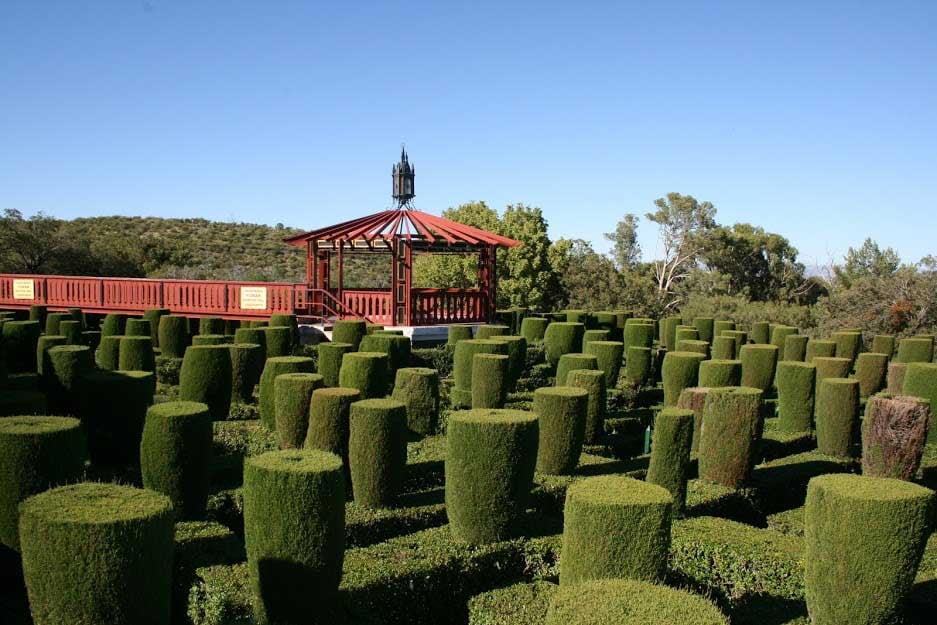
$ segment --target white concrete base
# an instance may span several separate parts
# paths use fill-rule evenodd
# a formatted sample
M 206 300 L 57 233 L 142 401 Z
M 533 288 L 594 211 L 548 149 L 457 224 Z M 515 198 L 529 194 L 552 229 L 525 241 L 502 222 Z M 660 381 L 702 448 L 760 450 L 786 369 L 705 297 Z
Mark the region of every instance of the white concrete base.
M 448 337 L 448 325 L 434 325 L 432 326 L 385 326 L 385 330 L 399 330 L 415 344 L 421 343 L 446 341 Z M 327 327 L 320 324 L 301 324 L 299 328 L 303 344 L 315 344 L 324 340 L 332 341 L 332 332 L 331 327 Z M 473 336 L 477 331 L 477 327 L 485 324 L 479 323 L 473 324 L 463 324 L 473 328 Z

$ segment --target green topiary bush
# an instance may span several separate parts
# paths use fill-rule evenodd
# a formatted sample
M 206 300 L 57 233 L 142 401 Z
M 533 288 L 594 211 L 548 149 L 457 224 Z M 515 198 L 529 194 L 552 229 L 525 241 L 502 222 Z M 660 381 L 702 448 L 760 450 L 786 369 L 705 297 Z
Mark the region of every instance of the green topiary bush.
M 28 320 L 33 321 L 37 321 L 40 323 L 40 327 L 44 328 L 45 324 L 45 319 L 47 315 L 47 307 L 44 305 L 30 305 L 29 308 Z
M 147 309 L 143 314 L 143 319 L 147 320 L 150 324 L 151 338 L 154 343 L 154 346 L 162 348 L 159 336 L 159 328 L 162 317 L 170 315 L 170 310 L 165 308 L 161 309 Z
M 102 321 L 101 326 L 102 338 L 108 336 L 119 336 L 125 334 L 125 330 L 127 315 L 120 313 L 107 313 Z
M 815 358 L 820 357 L 828 358 L 835 357 L 836 345 L 835 341 L 814 339 L 809 339 L 806 347 L 805 362 L 813 362 Z
M 262 349 L 263 359 L 266 360 L 266 336 L 263 330 L 259 328 L 244 327 L 235 329 L 233 343 L 254 344 L 260 345 Z
M 687 485 L 690 473 L 690 459 L 694 430 L 695 414 L 693 410 L 674 407 L 663 409 L 656 417 L 654 423 L 651 456 L 647 476 L 647 482 L 663 487 L 673 496 L 673 515 L 677 517 L 683 516 L 686 503 Z
M 862 474 L 867 476 L 912 480 L 920 467 L 926 441 L 931 414 L 928 401 L 917 397 L 877 395 L 869 398 L 862 423 Z
M 807 336 L 796 334 L 792 334 L 785 337 L 784 352 L 783 360 L 787 361 L 804 362 L 806 358 L 806 347 L 809 340 Z
M 736 329 L 736 325 L 734 321 L 730 320 L 716 320 L 714 323 L 713 336 L 714 338 L 718 337 L 723 336 L 725 332 L 729 331 L 733 331 Z
M 292 331 L 290 327 L 275 327 L 271 326 L 262 328 L 265 335 L 265 346 L 267 358 L 290 356 L 292 353 Z
M 816 368 L 817 385 L 821 380 L 829 378 L 844 378 L 848 377 L 852 362 L 847 358 L 829 357 L 821 357 L 817 356 L 812 361 Z
M 539 438 L 536 467 L 536 472 L 551 475 L 569 475 L 578 465 L 584 439 L 588 404 L 588 391 L 582 388 L 561 386 L 539 388 L 534 391 L 533 408 L 539 423 Z
M 182 358 L 190 341 L 188 330 L 188 321 L 186 317 L 179 315 L 165 315 L 160 316 L 158 329 L 158 343 L 160 347 L 162 355 L 177 358 Z
M 626 361 L 625 376 L 629 384 L 635 387 L 643 386 L 650 377 L 652 358 L 651 349 L 646 347 L 637 347 L 633 346 L 628 348 Z
M 704 355 L 694 352 L 668 352 L 664 357 L 661 372 L 664 394 L 664 406 L 675 406 L 684 388 L 697 386 L 699 373 L 700 363 L 705 359 Z
M 933 361 L 933 341 L 928 338 L 915 337 L 901 339 L 898 343 L 898 349 L 896 361 L 901 363 L 924 362 L 928 363 Z
M 15 551 L 19 551 L 18 528 L 18 507 L 21 502 L 33 495 L 58 485 L 76 481 L 81 478 L 87 454 L 85 439 L 78 419 L 63 417 L 35 416 L 13 416 L 0 419 L 0 543 Z
M 447 345 L 455 346 L 460 340 L 469 340 L 473 339 L 473 333 L 472 326 L 466 325 L 449 325 L 447 331 Z
M 896 341 L 894 336 L 890 335 L 876 335 L 875 334 L 870 352 L 884 354 L 890 360 L 895 353 Z
M 295 346 L 299 345 L 300 340 L 297 315 L 291 314 L 278 313 L 271 315 L 269 322 L 269 327 L 286 327 L 290 328 L 290 347 L 291 351 Z
M 778 348 L 779 360 L 783 360 L 784 351 L 787 337 L 793 335 L 797 335 L 799 331 L 798 328 L 779 324 L 772 326 L 770 338 L 769 342 Z
M 231 362 L 232 381 L 231 386 L 231 403 L 250 404 L 253 400 L 253 393 L 262 373 L 265 359 L 263 349 L 259 344 L 232 343 L 227 345 Z
M 350 408 L 351 404 L 360 400 L 360 392 L 356 389 L 337 387 L 333 388 L 319 388 L 314 391 L 311 399 L 309 411 L 309 424 L 303 448 L 325 451 L 338 455 L 342 459 L 347 471 L 348 463 L 348 451 Z
M 737 360 L 717 360 L 705 360 L 700 363 L 698 385 L 701 387 L 710 387 L 739 386 L 741 379 L 741 361 Z
M 856 378 L 860 384 L 860 398 L 867 398 L 882 390 L 885 385 L 888 362 L 887 355 L 870 352 L 859 354 L 856 363 Z
M 816 369 L 815 364 L 792 361 L 786 361 L 778 364 L 777 378 L 778 398 L 778 429 L 787 432 L 808 432 L 812 430 L 816 388 Z
M 853 446 L 858 441 L 859 429 L 859 384 L 856 379 L 828 378 L 817 382 L 816 415 L 816 434 L 818 450 L 824 454 L 837 457 L 849 457 L 853 455 Z
M 694 319 L 693 325 L 694 325 L 698 333 L 699 339 L 710 343 L 714 340 L 715 319 L 713 318 L 699 317 Z
M 699 446 L 699 477 L 704 480 L 732 488 L 738 488 L 744 485 L 750 477 L 758 454 L 758 447 L 763 427 L 761 416 L 762 393 L 760 389 L 745 387 L 710 388 L 705 400 Z
M 203 346 L 193 345 L 187 349 L 182 362 L 179 388 L 181 400 L 192 402 L 207 403 L 212 420 L 221 421 L 227 419 L 230 409 L 232 394 L 232 365 L 229 345 L 207 345 Z
M 751 326 L 750 339 L 753 344 L 770 344 L 770 338 L 771 324 L 768 322 L 753 322 Z
M 91 351 L 87 346 L 71 345 L 51 347 L 45 354 L 44 371 L 42 380 L 47 396 L 50 411 L 59 415 L 76 415 L 78 410 L 78 396 L 82 382 L 82 376 L 92 370 L 93 366 Z
M 221 334 L 199 334 L 191 337 L 193 346 L 200 346 L 219 345 L 226 344 L 229 338 Z
M 332 341 L 339 343 L 348 343 L 354 346 L 353 350 L 357 351 L 359 345 L 361 340 L 367 333 L 367 322 L 360 320 L 339 320 L 334 322 L 332 333 Z
M 680 344 L 684 341 L 699 341 L 699 333 L 695 328 L 689 327 L 677 327 L 675 334 L 675 346 L 673 351 L 680 351 Z
M 36 353 L 37 373 L 41 376 L 43 373 L 44 364 L 46 357 L 46 353 L 50 348 L 67 344 L 67 340 L 65 336 L 59 335 L 42 335 L 37 339 Z
M 582 338 L 585 333 L 585 327 L 582 323 L 554 322 L 547 326 L 546 333 L 543 338 L 547 361 L 554 366 L 558 364 L 562 355 L 578 352 L 582 345 Z
M 546 330 L 549 324 L 549 320 L 544 318 L 536 317 L 525 317 L 521 323 L 521 327 L 520 334 L 526 339 L 529 344 L 538 343 L 543 341 L 545 336 Z
M 44 329 L 44 333 L 48 335 L 60 335 L 60 322 L 66 320 L 74 320 L 71 314 L 67 312 L 52 312 L 46 314 Z
M 660 325 L 660 341 L 664 348 L 670 351 L 675 351 L 676 345 L 676 338 L 677 326 L 681 324 L 681 317 L 668 317 L 661 320 Z
M 124 336 L 143 336 L 150 337 L 152 341 L 150 321 L 144 319 L 134 318 L 130 317 L 126 321 Z
M 397 370 L 392 398 L 405 404 L 407 409 L 407 422 L 409 430 L 423 436 L 435 434 L 438 422 L 440 397 L 439 390 L 439 376 L 436 369 L 412 367 Z
M 174 515 L 170 499 L 158 493 L 115 484 L 83 483 L 55 488 L 28 499 L 20 507 L 20 535 L 23 569 L 34 625 L 129 623 L 144 625 L 170 625 L 171 615 Z
M 611 388 L 616 388 L 623 361 L 624 351 L 624 343 L 616 341 L 592 341 L 587 346 L 587 354 L 595 356 L 597 368 L 604 373 L 606 387 Z
M 488 339 L 497 336 L 506 335 L 510 335 L 510 327 L 506 325 L 481 325 L 477 327 L 476 334 L 476 338 L 481 339 Z
M 932 412 L 937 404 L 937 364 L 931 363 L 908 363 L 902 386 L 902 394 L 929 400 Z M 928 443 L 937 440 L 937 427 L 931 427 L 928 434 Z
M 653 324 L 646 324 L 632 323 L 625 326 L 624 331 L 624 341 L 626 348 L 635 347 L 645 347 L 649 348 L 653 346 L 654 328 Z
M 597 444 L 604 433 L 604 423 L 606 414 L 607 398 L 607 391 L 604 372 L 597 370 L 572 370 L 567 377 L 567 386 L 585 389 L 588 393 L 584 442 L 588 444 Z
M 844 474 L 828 474 L 813 478 L 808 485 L 805 512 L 805 583 L 807 608 L 814 625 L 835 625 L 858 623 L 872 624 L 897 622 L 901 619 L 904 601 L 910 591 L 933 521 L 935 498 L 933 491 L 905 481 Z
M 691 447 L 691 454 L 697 455 L 699 448 L 699 442 L 701 434 L 705 401 L 710 389 L 707 387 L 692 387 L 683 390 L 678 401 L 677 408 L 691 410 L 694 414 L 694 426 Z
M 495 336 L 492 340 L 503 342 L 506 346 L 509 363 L 508 388 L 509 392 L 513 391 L 516 387 L 517 382 L 520 378 L 526 365 L 528 344 L 525 338 L 521 336 L 505 335 Z
M 596 329 L 592 330 L 585 330 L 583 334 L 582 344 L 580 352 L 583 353 L 589 353 L 587 348 L 590 343 L 594 341 L 608 341 L 610 337 L 609 331 L 604 329 Z
M 411 358 L 411 340 L 407 337 L 394 334 L 381 334 L 375 333 L 362 339 L 359 349 L 363 352 L 379 352 L 387 354 L 389 371 L 391 380 L 397 369 L 408 366 Z
M 306 357 L 282 356 L 267 359 L 259 382 L 259 409 L 261 421 L 271 432 L 276 430 L 276 407 L 275 380 L 277 376 L 287 373 L 314 373 L 314 363 L 313 359 Z
M 147 410 L 152 403 L 155 385 L 155 374 L 141 371 L 120 372 L 104 370 L 91 371 L 83 376 L 79 386 L 78 413 L 87 436 L 92 464 L 115 465 L 136 465 L 139 461 L 140 444 Z
M 710 346 L 708 342 L 697 340 L 690 340 L 682 339 L 677 341 L 677 352 L 693 352 L 701 354 L 706 358 L 709 358 L 709 352 Z
M 115 371 L 119 369 L 119 358 L 120 342 L 123 336 L 119 335 L 114 335 L 110 336 L 102 336 L 101 341 L 95 354 L 97 365 L 102 369 Z
M 390 399 L 364 399 L 352 404 L 350 408 L 349 453 L 349 465 L 354 499 L 357 504 L 369 507 L 380 508 L 393 506 L 401 492 L 406 471 L 407 451 L 407 420 L 405 403 Z
M 737 352 L 736 338 L 732 336 L 718 336 L 714 338 L 711 351 L 711 357 L 715 360 L 736 360 Z
M 836 357 L 848 359 L 853 364 L 861 350 L 862 342 L 862 336 L 861 332 L 849 331 L 832 332 L 830 339 L 836 343 Z
M 166 495 L 172 502 L 176 519 L 199 519 L 204 516 L 208 495 L 213 436 L 212 419 L 207 404 L 182 400 L 157 404 L 150 407 L 147 412 L 140 445 L 140 462 L 143 487 Z
M 321 375 L 313 373 L 286 373 L 277 376 L 274 381 L 276 433 L 280 449 L 297 448 L 302 448 L 308 430 L 311 397 L 315 389 L 323 387 L 323 379 Z
M 485 353 L 507 355 L 507 346 L 504 342 L 495 340 L 474 340 L 459 341 L 455 348 L 453 362 L 453 375 L 454 385 L 449 396 L 453 407 L 464 407 L 471 406 L 472 375 L 473 359 L 475 355 Z
M 60 335 L 65 336 L 67 344 L 72 345 L 82 345 L 82 326 L 81 322 L 69 319 L 67 320 L 62 320 L 59 326 Z
M 325 614 L 337 596 L 344 558 L 345 540 L 345 485 L 340 457 L 318 450 L 285 450 L 265 453 L 245 461 L 244 488 L 244 532 L 253 601 L 254 620 L 259 624 L 310 623 L 310 608 Z
M 674 499 L 664 487 L 619 475 L 605 475 L 578 480 L 569 487 L 566 496 L 560 581 L 561 586 L 573 586 L 590 580 L 608 578 L 626 578 L 653 581 L 662 580 L 666 573 Z
M 81 339 L 80 344 L 88 346 L 95 352 L 100 343 L 101 337 L 100 331 L 83 331 L 81 334 Z
M 598 364 L 597 359 L 594 355 L 581 353 L 568 353 L 561 356 L 557 366 L 555 382 L 556 386 L 565 386 L 568 373 L 573 370 L 581 369 L 594 370 L 598 370 Z
M 150 336 L 124 336 L 120 338 L 118 352 L 118 369 L 122 371 L 144 371 L 155 372 L 155 356 Z
M 723 332 L 723 336 L 733 337 L 736 342 L 736 350 L 734 359 L 739 359 L 742 346 L 743 346 L 749 343 L 748 332 L 737 330 L 729 330 Z
M 3 354 L 8 372 L 13 373 L 30 373 L 38 371 L 36 357 L 38 340 L 40 336 L 40 326 L 38 321 L 7 321 L 2 324 L 2 344 Z
M 198 321 L 198 335 L 224 335 L 224 320 L 220 317 L 201 317 Z
M 472 372 L 472 407 L 490 409 L 503 408 L 507 396 L 509 381 L 509 369 L 510 361 L 509 356 L 498 354 L 476 354 L 473 359 Z
M 317 345 L 317 363 L 318 371 L 323 377 L 325 386 L 330 387 L 335 387 L 339 386 L 339 375 L 344 355 L 352 351 L 354 347 L 351 343 L 322 342 Z
M 377 398 L 382 397 L 387 393 L 390 373 L 387 354 L 379 352 L 349 352 L 343 356 L 342 364 L 339 374 L 339 383 L 340 387 L 353 388 L 359 390 L 363 399 Z
M 771 388 L 775 376 L 778 353 L 778 348 L 774 345 L 756 343 L 743 346 L 740 351 L 740 358 L 742 365 L 742 374 L 741 385 L 747 387 L 758 389 L 764 392 Z
M 521 519 L 527 507 L 538 453 L 538 419 L 533 413 L 515 410 L 470 410 L 451 413 L 448 420 L 447 453 L 445 460 L 445 495 L 446 511 L 452 533 L 455 538 L 464 542 L 479 544 L 500 541 L 518 534 Z

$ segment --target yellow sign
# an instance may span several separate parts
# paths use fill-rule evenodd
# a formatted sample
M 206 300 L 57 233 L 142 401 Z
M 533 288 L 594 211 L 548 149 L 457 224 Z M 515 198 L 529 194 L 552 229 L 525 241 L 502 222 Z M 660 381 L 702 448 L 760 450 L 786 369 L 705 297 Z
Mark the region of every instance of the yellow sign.
M 243 310 L 267 310 L 267 287 L 241 287 L 240 292 L 240 308 Z
M 13 279 L 13 298 L 17 300 L 35 300 L 34 279 Z

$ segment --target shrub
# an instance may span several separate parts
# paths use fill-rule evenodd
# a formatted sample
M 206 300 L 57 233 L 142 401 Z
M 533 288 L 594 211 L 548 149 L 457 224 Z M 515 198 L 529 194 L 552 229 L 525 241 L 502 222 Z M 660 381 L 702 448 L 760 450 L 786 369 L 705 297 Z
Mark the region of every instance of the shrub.
M 227 419 L 232 399 L 232 362 L 228 345 L 210 345 L 202 346 L 194 345 L 186 350 L 180 373 L 180 398 L 184 401 L 207 403 L 212 420 L 219 421 Z
M 159 403 L 150 407 L 147 412 L 140 445 L 140 462 L 143 487 L 164 494 L 171 500 L 177 520 L 201 518 L 204 514 L 208 497 L 209 479 L 213 437 L 212 420 L 208 407 L 205 403 L 186 401 Z
M 736 355 L 737 349 L 736 338 L 732 336 L 718 336 L 714 338 L 711 351 L 711 357 L 715 360 L 736 360 Z
M 226 345 L 228 350 L 231 363 L 231 403 L 252 403 L 254 389 L 260 380 L 264 365 L 264 355 L 263 348 L 256 344 L 235 343 Z
M 360 320 L 339 320 L 334 322 L 332 333 L 332 341 L 339 343 L 348 343 L 354 345 L 353 350 L 357 351 L 359 345 L 361 340 L 367 333 L 367 322 Z
M 698 333 L 699 339 L 708 342 L 712 342 L 714 337 L 715 319 L 710 317 L 696 317 L 693 323 Z
M 806 603 L 814 625 L 837 625 L 845 623 L 891 623 L 900 620 L 904 601 L 910 590 L 931 528 L 935 502 L 933 491 L 905 481 L 844 474 L 813 477 L 808 486 L 805 513 Z
M 219 317 L 209 317 L 199 317 L 198 335 L 224 335 L 224 320 Z
M 741 376 L 742 366 L 741 361 L 732 359 L 722 360 L 712 359 L 714 360 L 705 360 L 700 363 L 698 382 L 699 387 L 712 387 L 739 386 L 741 381 Z
M 907 370 L 908 365 L 905 363 L 893 362 L 889 363 L 886 382 L 886 391 L 893 395 L 900 395 L 903 390 L 904 380 Z
M 473 339 L 473 331 L 472 326 L 466 325 L 449 325 L 447 331 L 447 344 L 454 346 L 461 340 L 469 340 Z
M 747 387 L 712 388 L 707 395 L 704 406 L 699 448 L 699 475 L 701 479 L 733 488 L 739 488 L 749 480 L 756 458 L 758 445 L 762 429 L 761 414 L 761 403 L 762 393 L 759 389 Z
M 852 450 L 854 442 L 858 440 L 859 382 L 853 379 L 829 378 L 817 382 L 816 415 L 816 430 L 817 446 L 820 452 L 826 455 L 838 457 L 848 457 L 853 455 Z
M 597 367 L 604 375 L 606 387 L 611 388 L 616 388 L 623 360 L 624 352 L 624 343 L 616 341 L 592 341 L 586 345 L 586 353 L 590 355 L 595 356 Z
M 736 342 L 736 350 L 734 358 L 739 359 L 740 355 L 740 351 L 743 346 L 749 343 L 748 332 L 737 330 L 732 330 L 723 332 L 723 336 L 727 336 L 735 338 Z
M 487 591 L 474 596 L 468 601 L 468 625 L 542 625 L 548 609 L 550 599 L 558 587 L 556 584 L 546 581 L 535 581 L 533 582 L 518 582 L 508 586 Z
M 533 411 L 537 416 L 539 424 L 539 441 L 537 454 L 536 471 L 543 474 L 558 475 L 570 474 L 578 464 L 585 434 L 586 418 L 588 403 L 588 390 L 566 386 L 538 388 L 534 392 Z
M 331 452 L 342 458 L 347 471 L 348 461 L 348 450 L 350 406 L 360 400 L 360 392 L 356 389 L 336 387 L 334 388 L 319 388 L 314 391 L 310 402 L 309 413 L 309 424 L 304 444 L 304 449 L 314 449 Z
M 923 362 L 930 363 L 933 359 L 933 341 L 928 338 L 915 337 L 901 339 L 898 344 L 898 350 L 896 360 L 902 363 Z
M 78 408 L 78 394 L 81 383 L 81 377 L 92 369 L 93 365 L 90 348 L 86 346 L 72 345 L 64 345 L 50 348 L 45 355 L 46 360 L 44 364 L 43 385 L 46 391 L 50 411 L 56 414 L 67 415 L 76 415 Z
M 849 331 L 841 331 L 831 333 L 831 338 L 836 344 L 836 357 L 848 359 L 852 364 L 861 350 L 862 336 L 861 332 Z
M 143 314 L 142 318 L 149 322 L 151 340 L 153 341 L 154 345 L 162 349 L 159 337 L 159 328 L 162 317 L 170 315 L 170 309 L 147 309 Z
M 929 401 L 932 411 L 937 404 L 937 364 L 931 363 L 909 363 L 906 372 L 902 388 L 902 394 L 923 398 Z M 928 436 L 928 443 L 937 440 L 937 427 L 931 427 Z
M 608 341 L 610 337 L 609 331 L 604 329 L 596 329 L 592 330 L 584 330 L 581 349 L 581 353 L 589 353 L 587 348 L 590 343 L 594 341 Z
M 681 324 L 681 317 L 671 317 L 663 318 L 660 323 L 660 343 L 669 351 L 674 351 L 676 346 L 676 336 L 677 326 Z
M 406 469 L 407 453 L 407 433 L 406 406 L 401 402 L 391 399 L 363 399 L 350 406 L 349 463 L 354 500 L 359 505 L 376 508 L 391 507 L 401 492 Z
M 829 358 L 835 356 L 836 348 L 835 341 L 814 339 L 809 339 L 806 347 L 805 362 L 813 362 L 815 358 L 820 357 Z
M 436 369 L 414 367 L 397 369 L 392 398 L 405 404 L 407 411 L 407 423 L 409 430 L 424 436 L 435 434 L 439 412 L 439 377 Z
M 561 356 L 557 366 L 555 382 L 556 386 L 565 386 L 568 373 L 573 370 L 581 369 L 594 370 L 598 369 L 597 359 L 594 355 L 581 353 L 568 353 Z
M 3 354 L 5 358 L 7 368 L 10 373 L 31 373 L 37 371 L 36 353 L 38 340 L 40 335 L 40 326 L 38 321 L 6 321 L 2 326 L 2 336 Z
M 653 324 L 646 324 L 632 323 L 625 326 L 624 331 L 624 341 L 626 348 L 635 347 L 645 347 L 649 348 L 653 346 L 654 328 Z
M 276 376 L 274 380 L 275 408 L 275 419 L 278 442 L 281 449 L 294 448 L 301 448 L 307 435 L 309 420 L 311 398 L 314 390 L 323 386 L 323 378 L 320 374 L 307 373 L 287 373 Z
M 524 370 L 526 363 L 528 343 L 522 336 L 504 335 L 493 337 L 493 340 L 503 342 L 506 346 L 509 361 L 508 392 L 513 391 Z
M 170 624 L 174 516 L 170 499 L 158 493 L 115 484 L 83 483 L 55 488 L 26 500 L 20 507 L 20 533 L 23 567 L 33 622 L 37 625 L 59 625 L 63 623 L 126 623 L 164 625 Z
M 44 329 L 44 333 L 48 335 L 57 335 L 61 334 L 60 329 L 60 322 L 66 320 L 73 320 L 72 315 L 67 312 L 52 312 L 46 314 Z
M 930 418 L 929 402 L 920 398 L 905 396 L 894 397 L 878 395 L 869 398 L 862 423 L 862 474 L 867 476 L 912 480 L 920 466 L 926 440 Z
M 317 363 L 318 371 L 323 377 L 325 386 L 330 387 L 335 387 L 339 386 L 339 374 L 343 358 L 345 354 L 353 351 L 353 345 L 349 343 L 322 342 L 318 344 L 317 349 L 318 356 Z
M 715 320 L 713 328 L 713 338 L 723 336 L 726 331 L 734 331 L 736 327 L 735 322 L 731 320 Z
M 382 334 L 375 333 L 362 339 L 359 349 L 363 352 L 379 352 L 387 354 L 390 376 L 394 375 L 397 369 L 408 366 L 411 354 L 411 342 L 409 338 L 400 335 Z
M 267 359 L 260 379 L 259 394 L 259 408 L 261 421 L 269 430 L 276 431 L 276 405 L 275 380 L 277 376 L 287 373 L 314 373 L 314 361 L 307 357 L 282 356 Z
M 31 496 L 58 485 L 80 480 L 87 454 L 84 435 L 79 421 L 73 418 L 41 416 L 15 416 L 0 419 L 0 543 L 15 551 L 19 551 L 18 528 L 18 507 L 21 502 Z
M 202 334 L 192 336 L 192 345 L 197 346 L 220 345 L 228 343 L 228 337 L 221 334 Z
M 855 376 L 860 385 L 860 397 L 865 398 L 870 397 L 884 388 L 888 362 L 887 355 L 870 352 L 859 354 L 856 363 L 856 372 Z
M 455 412 L 449 415 L 447 439 L 448 448 L 445 463 L 445 489 L 446 511 L 452 533 L 455 538 L 464 542 L 479 544 L 501 541 L 517 534 L 529 499 L 538 452 L 538 419 L 533 413 L 515 410 L 472 410 Z
M 674 499 L 664 487 L 619 475 L 607 475 L 582 479 L 568 487 L 564 512 L 564 528 L 560 580 L 561 586 L 573 586 L 590 580 L 606 578 L 624 578 L 654 581 L 662 579 L 666 573 Z
M 244 516 L 245 542 L 253 596 L 254 617 L 258 623 L 307 623 L 310 618 L 310 609 L 324 613 L 336 597 L 342 572 L 345 544 L 345 487 L 340 458 L 330 453 L 312 450 L 287 450 L 266 453 L 249 459 L 245 462 L 244 489 Z
M 179 315 L 164 315 L 159 317 L 158 336 L 159 334 L 158 342 L 162 355 L 171 357 L 180 358 L 184 357 L 185 351 L 190 341 L 188 330 L 188 321 L 186 317 Z
M 666 352 L 661 369 L 661 373 L 663 384 L 665 406 L 675 406 L 683 389 L 685 388 L 697 386 L 700 363 L 706 358 L 702 354 L 691 352 Z
M 481 325 L 477 327 L 476 336 L 479 339 L 488 339 L 495 336 L 508 335 L 510 334 L 510 327 L 506 325 Z
M 549 323 L 548 319 L 537 317 L 526 317 L 522 320 L 520 333 L 526 339 L 528 343 L 535 343 L 543 341 Z
M 815 364 L 790 361 L 779 363 L 777 375 L 778 399 L 778 427 L 781 431 L 790 432 L 811 432 L 814 411 L 816 384 L 816 368 Z
M 707 359 L 709 356 L 709 348 L 710 346 L 708 342 L 697 340 L 690 340 L 682 339 L 677 341 L 677 351 L 682 352 L 695 352 L 701 354 Z
M 235 330 L 233 342 L 236 344 L 240 343 L 245 344 L 255 344 L 261 346 L 264 361 L 266 358 L 266 335 L 262 329 L 258 328 L 243 327 Z
M 691 447 L 691 453 L 695 455 L 698 452 L 703 420 L 703 415 L 706 398 L 710 390 L 708 387 L 691 387 L 683 390 L 677 404 L 677 408 L 686 409 L 691 410 L 694 414 L 694 426 Z
M 451 402 L 454 407 L 465 407 L 471 405 L 473 359 L 475 355 L 484 353 L 495 354 L 507 354 L 507 347 L 505 343 L 497 340 L 486 340 L 473 339 L 458 342 L 455 348 L 453 374 L 454 386 L 450 393 Z
M 45 327 L 45 319 L 47 315 L 47 307 L 44 305 L 30 305 L 29 308 L 28 321 L 37 321 L 40 323 L 40 327 Z
M 100 368 L 114 371 L 119 370 L 119 358 L 120 342 L 123 336 L 119 335 L 114 335 L 110 336 L 102 336 L 99 346 L 96 352 L 96 362 Z M 155 356 L 154 358 L 154 366 L 155 364 Z
M 554 366 L 558 364 L 562 355 L 570 353 L 576 353 L 581 347 L 585 329 L 583 323 L 559 322 L 553 322 L 548 325 L 545 333 L 544 342 L 547 361 Z
M 508 355 L 492 354 L 476 354 L 473 359 L 472 384 L 472 408 L 503 408 L 507 393 L 510 361 Z
M 636 387 L 641 386 L 646 383 L 650 376 L 652 359 L 651 349 L 646 347 L 638 347 L 632 346 L 628 348 L 626 363 L 626 378 L 629 383 Z
M 740 357 L 742 369 L 741 382 L 742 386 L 758 389 L 764 392 L 771 388 L 775 376 L 778 352 L 777 346 L 757 343 L 743 346 L 740 351 Z
M 43 415 L 48 413 L 47 406 L 46 397 L 44 393 L 38 391 L 24 390 L 16 390 L 4 389 L 0 396 L 0 417 L 28 415 Z
M 751 342 L 755 344 L 770 344 L 770 322 L 761 321 L 752 322 L 750 336 Z
M 677 327 L 675 334 L 675 346 L 673 351 L 679 351 L 681 342 L 686 341 L 695 341 L 699 340 L 699 333 L 695 328 L 689 327 Z
M 687 485 L 690 472 L 690 460 L 695 418 L 695 412 L 690 409 L 672 407 L 661 410 L 654 422 L 652 451 L 647 476 L 647 482 L 663 487 L 673 496 L 673 514 L 678 517 L 683 516 L 686 503 Z
M 783 360 L 787 361 L 804 362 L 806 357 L 806 347 L 809 339 L 807 336 L 796 334 L 791 334 L 785 337 L 784 349 L 783 353 L 784 355 Z
M 598 443 L 604 432 L 604 424 L 607 401 L 607 389 L 603 372 L 596 370 L 572 370 L 567 377 L 567 386 L 586 389 L 588 394 L 584 443 L 591 444 Z
M 154 373 L 137 371 L 121 372 L 101 370 L 89 372 L 82 377 L 78 399 L 78 413 L 88 438 L 89 448 L 92 464 L 136 465 L 139 461 L 140 444 L 147 410 L 152 403 L 155 385 Z
M 769 342 L 778 348 L 780 359 L 783 359 L 787 337 L 793 335 L 797 335 L 799 331 L 798 328 L 784 325 L 774 325 L 771 329 L 770 341 Z
M 101 326 L 102 338 L 108 336 L 116 336 L 125 334 L 125 330 L 127 315 L 120 313 L 107 313 L 102 321 Z
M 343 356 L 342 363 L 339 374 L 339 383 L 340 387 L 353 388 L 359 390 L 363 399 L 377 398 L 386 395 L 389 377 L 388 357 L 385 353 L 375 352 L 349 352 Z
M 270 315 L 269 324 L 270 327 L 286 327 L 290 328 L 290 349 L 299 344 L 300 341 L 297 315 L 291 314 L 278 313 Z
M 876 353 L 885 354 L 890 361 L 895 352 L 896 341 L 894 336 L 890 335 L 874 335 L 872 345 L 870 352 Z
M 151 337 L 151 329 L 149 320 L 130 317 L 126 321 L 124 336 L 140 336 Z
M 816 366 L 817 384 L 824 379 L 831 378 L 844 378 L 848 377 L 852 362 L 848 358 L 830 357 L 815 357 L 812 363 Z
M 124 336 L 120 339 L 118 351 L 118 369 L 122 371 L 146 371 L 155 372 L 155 356 L 150 336 Z
M 44 364 L 46 357 L 46 353 L 50 348 L 67 344 L 67 340 L 65 336 L 59 335 L 50 335 L 46 334 L 39 337 L 37 341 L 36 354 L 37 371 L 40 376 L 43 374 Z
M 69 319 L 67 320 L 63 320 L 59 325 L 61 335 L 66 337 L 67 344 L 72 345 L 82 345 L 82 326 L 81 322 Z
M 100 331 L 83 331 L 81 334 L 80 344 L 88 346 L 94 351 L 96 350 L 100 343 L 101 337 Z
M 278 327 L 269 326 L 263 328 L 265 338 L 266 354 L 267 358 L 288 356 L 292 354 L 292 343 L 291 328 L 282 326 Z

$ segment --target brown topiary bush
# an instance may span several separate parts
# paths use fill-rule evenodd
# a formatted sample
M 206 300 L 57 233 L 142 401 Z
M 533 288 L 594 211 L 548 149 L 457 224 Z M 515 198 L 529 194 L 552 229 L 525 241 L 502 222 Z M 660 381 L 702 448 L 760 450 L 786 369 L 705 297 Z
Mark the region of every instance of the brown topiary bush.
M 916 397 L 877 395 L 869 398 L 862 425 L 862 475 L 911 480 L 919 468 L 926 442 L 930 415 L 929 402 Z

